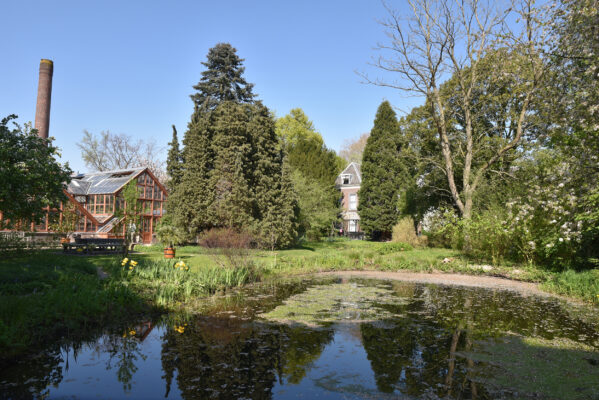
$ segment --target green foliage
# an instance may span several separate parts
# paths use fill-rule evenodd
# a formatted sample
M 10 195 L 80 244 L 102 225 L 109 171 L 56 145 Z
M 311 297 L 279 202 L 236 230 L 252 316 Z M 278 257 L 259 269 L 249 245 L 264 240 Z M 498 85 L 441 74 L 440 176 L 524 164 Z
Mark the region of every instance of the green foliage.
M 310 240 L 319 240 L 323 237 L 328 236 L 332 230 L 333 224 L 338 219 L 339 207 L 330 199 L 338 197 L 338 192 L 332 187 L 323 185 L 319 182 L 305 177 L 300 171 L 297 170 L 292 173 L 292 182 L 298 197 L 299 210 L 298 225 L 298 233 L 300 237 L 304 236 Z
M 3 261 L 0 270 L 0 350 L 3 354 L 1 358 L 8 358 L 23 352 L 34 352 L 41 345 L 51 340 L 61 339 L 64 341 L 82 339 L 91 332 L 100 329 L 105 329 L 114 324 L 120 323 L 123 318 L 130 318 L 144 310 L 148 310 L 138 296 L 125 286 L 117 285 L 110 281 L 100 281 L 96 274 L 96 268 L 88 259 L 79 257 L 68 257 L 46 253 L 38 253 Z
M 376 249 L 377 253 L 383 255 L 404 251 L 408 251 L 413 250 L 413 246 L 407 243 L 399 242 L 389 242 L 385 243 L 382 243 L 378 245 Z
M 175 125 L 172 125 L 173 131 L 173 135 L 172 140 L 169 144 L 169 149 L 167 159 L 167 173 L 169 178 L 168 185 L 171 191 L 180 183 L 182 174 L 182 161 L 183 163 L 181 152 L 179 148 L 179 141 L 177 135 L 177 131 Z
M 177 245 L 181 244 L 185 242 L 186 238 L 185 234 L 179 228 L 172 225 L 163 224 L 159 224 L 156 233 L 158 239 L 164 247 L 173 247 Z
M 289 175 L 284 166 L 284 152 L 275 131 L 275 123 L 269 110 L 259 102 L 254 102 L 251 87 L 242 77 L 243 69 L 241 62 L 230 45 L 219 44 L 209 52 L 207 66 L 201 82 L 195 87 L 198 91 L 193 97 L 197 106 L 184 139 L 183 160 L 181 181 L 168 198 L 168 208 L 176 225 L 181 227 L 191 236 L 211 228 L 232 228 L 253 231 L 263 245 L 269 247 L 280 247 L 289 245 L 295 238 L 296 201 Z
M 21 228 L 27 228 L 27 221 L 39 222 L 46 212 L 43 208 L 47 206 L 56 207 L 61 201 L 65 200 L 63 189 L 70 180 L 71 171 L 67 163 L 63 165 L 56 160 L 59 155 L 59 149 L 52 145 L 52 138 L 44 139 L 37 136 L 37 130 L 23 133 L 20 128 L 10 129 L 7 124 L 17 116 L 11 115 L 0 120 L 0 209 L 3 215 L 0 226 L 13 226 L 17 223 L 24 222 Z
M 419 238 L 416 234 L 414 220 L 410 217 L 404 217 L 399 220 L 397 224 L 393 226 L 392 237 L 392 242 L 402 242 L 410 244 L 412 246 L 418 246 L 421 244 L 421 240 Z
M 213 109 L 221 103 L 227 101 L 231 101 L 237 103 L 252 103 L 255 96 L 252 92 L 253 84 L 247 83 L 242 75 L 244 74 L 243 60 L 236 53 L 236 49 L 232 47 L 229 43 L 219 43 L 208 51 L 207 61 L 202 63 L 207 69 L 202 73 L 202 77 L 197 85 L 193 87 L 197 92 L 190 96 L 194 102 L 196 109 L 201 108 L 208 110 Z
M 80 212 L 75 204 L 68 199 L 65 199 L 62 204 L 62 219 L 59 213 L 50 214 L 51 216 L 49 223 L 49 229 L 53 232 L 61 234 L 67 237 L 77 230 L 77 226 L 81 218 Z
M 276 131 L 278 136 L 282 138 L 283 142 L 287 145 L 291 145 L 297 143 L 298 140 L 302 139 L 310 142 L 314 142 L 318 145 L 323 146 L 324 142 L 320 133 L 316 131 L 313 122 L 309 120 L 307 116 L 301 108 L 293 108 L 289 114 L 276 120 Z
M 312 240 L 317 240 L 328 234 L 339 212 L 338 201 L 338 193 L 334 188 L 334 182 L 343 165 L 336 153 L 325 146 L 322 137 L 314 128 L 313 124 L 300 108 L 291 110 L 290 115 L 277 119 L 276 124 L 276 131 L 278 136 L 282 138 L 288 155 L 287 159 L 291 172 L 291 177 L 294 190 L 297 195 L 299 210 L 299 236 L 306 236 Z
M 140 232 L 142 224 L 142 203 L 139 199 L 139 194 L 136 181 L 133 180 L 126 184 L 118 195 L 122 197 L 125 203 L 124 208 L 116 209 L 114 214 L 119 220 L 114 229 L 115 232 L 125 232 L 124 238 L 123 255 L 126 256 L 128 252 L 133 237 Z
M 401 146 L 399 126 L 395 113 L 388 101 L 384 101 L 378 108 L 373 128 L 367 142 L 363 157 L 362 169 L 362 183 L 359 193 L 358 211 L 361 219 L 360 224 L 363 230 L 374 240 L 391 238 L 391 232 L 399 217 L 398 204 L 399 186 L 404 173 L 399 157 Z

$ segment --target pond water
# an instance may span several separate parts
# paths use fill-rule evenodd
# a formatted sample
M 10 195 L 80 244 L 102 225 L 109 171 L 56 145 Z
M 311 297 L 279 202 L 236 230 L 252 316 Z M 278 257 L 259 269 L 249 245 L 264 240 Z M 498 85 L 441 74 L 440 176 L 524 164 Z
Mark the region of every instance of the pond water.
M 387 281 L 330 279 L 264 284 L 250 287 L 226 297 L 207 300 L 203 316 L 170 315 L 158 321 L 144 321 L 130 324 L 117 332 L 101 333 L 93 340 L 63 348 L 55 346 L 0 373 L 0 398 L 121 398 L 138 399 L 167 398 L 282 399 L 293 398 L 360 399 L 399 399 L 599 398 L 599 331 L 596 319 L 583 317 L 551 299 L 522 296 L 512 292 Z

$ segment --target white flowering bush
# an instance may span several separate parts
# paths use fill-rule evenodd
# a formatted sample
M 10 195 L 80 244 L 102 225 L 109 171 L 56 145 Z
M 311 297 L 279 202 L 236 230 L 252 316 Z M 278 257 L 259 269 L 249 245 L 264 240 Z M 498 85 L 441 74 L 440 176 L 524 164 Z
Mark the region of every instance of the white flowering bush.
M 506 204 L 508 215 L 506 222 L 506 228 L 518 249 L 518 256 L 524 260 L 552 266 L 558 269 L 565 269 L 573 265 L 581 237 L 582 223 L 576 219 L 577 206 L 579 201 L 575 193 L 568 185 L 569 177 L 569 169 L 567 164 L 561 163 L 551 168 L 551 173 L 541 177 L 526 189 L 524 193 Z
M 440 209 L 426 214 L 429 231 L 429 242 L 434 246 L 450 247 L 461 250 L 476 257 L 494 262 L 498 262 L 504 259 L 546 265 L 560 270 L 569 268 L 574 265 L 577 252 L 580 247 L 583 224 L 577 216 L 579 200 L 568 184 L 569 180 L 568 164 L 564 163 L 557 164 L 553 163 L 548 165 L 548 173 L 544 173 L 543 168 L 537 169 L 535 178 L 517 194 L 503 204 L 492 205 L 485 210 L 477 212 L 470 220 L 461 219 L 451 208 Z

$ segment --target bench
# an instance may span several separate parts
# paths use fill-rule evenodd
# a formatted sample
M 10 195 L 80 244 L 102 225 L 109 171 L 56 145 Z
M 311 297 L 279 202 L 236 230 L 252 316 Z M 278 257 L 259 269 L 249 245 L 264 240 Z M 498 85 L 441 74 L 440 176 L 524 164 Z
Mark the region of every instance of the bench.
M 76 238 L 75 242 L 63 243 L 63 252 L 68 253 L 98 254 L 101 253 L 116 253 L 124 251 L 125 244 L 123 239 L 101 239 L 92 238 L 86 239 Z M 134 250 L 132 245 L 130 250 Z

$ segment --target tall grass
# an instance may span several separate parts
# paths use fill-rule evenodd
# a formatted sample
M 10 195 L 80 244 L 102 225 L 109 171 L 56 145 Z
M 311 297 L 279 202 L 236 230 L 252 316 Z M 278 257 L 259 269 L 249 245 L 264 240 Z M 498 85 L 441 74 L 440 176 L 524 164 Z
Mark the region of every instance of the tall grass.
M 9 358 L 25 351 L 35 351 L 37 345 L 57 338 L 74 339 L 83 337 L 91 332 L 148 309 L 142 300 L 127 287 L 108 280 L 103 282 L 97 278 L 95 266 L 84 258 L 78 257 L 63 257 L 47 253 L 41 253 L 30 256 L 0 262 L 0 355 L 0 359 Z
M 212 266 L 192 270 L 182 261 L 145 259 L 140 262 L 130 270 L 130 264 L 123 266 L 121 262 L 115 262 L 112 267 L 114 272 L 119 279 L 134 287 L 151 301 L 160 306 L 170 308 L 192 300 L 232 288 L 241 286 L 246 283 L 259 280 L 259 274 L 253 264 L 232 267 Z

